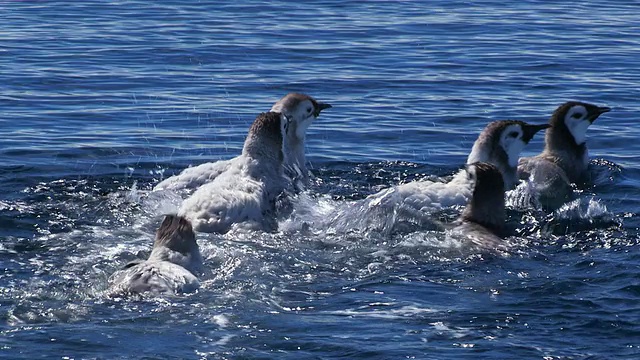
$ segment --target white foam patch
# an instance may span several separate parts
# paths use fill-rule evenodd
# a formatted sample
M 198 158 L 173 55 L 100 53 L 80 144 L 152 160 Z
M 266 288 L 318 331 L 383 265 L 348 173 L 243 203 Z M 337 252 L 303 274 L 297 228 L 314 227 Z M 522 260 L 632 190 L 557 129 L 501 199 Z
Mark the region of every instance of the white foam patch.
M 228 318 L 223 314 L 218 314 L 211 317 L 211 322 L 215 324 L 221 328 L 225 328 L 229 326 L 230 322 Z
M 452 338 L 462 338 L 468 336 L 471 332 L 468 330 L 457 328 L 453 328 L 447 325 L 443 322 L 433 322 L 435 323 L 430 323 L 437 332 L 444 333 L 448 334 Z M 466 345 L 462 347 L 466 347 L 469 345 L 465 344 Z
M 362 317 L 380 319 L 400 319 L 427 314 L 430 314 L 442 312 L 444 310 L 438 309 L 421 307 L 417 305 L 409 305 L 398 308 L 385 310 L 378 302 L 361 309 L 348 309 L 329 312 L 329 314 L 356 317 Z M 388 303 L 384 306 L 391 306 L 394 304 Z
M 176 192 L 169 190 L 165 190 L 159 191 L 148 192 L 145 197 L 141 202 L 141 204 L 146 213 L 151 216 L 159 216 L 169 214 L 177 214 L 179 207 L 183 200 L 181 196 Z
M 214 346 L 224 346 L 228 344 L 235 336 L 236 335 L 227 334 L 225 335 L 224 335 L 217 341 L 211 344 Z M 219 355 L 219 353 L 215 352 L 211 355 Z
M 548 223 L 548 228 L 554 232 L 559 233 L 565 233 L 590 230 L 597 228 L 619 228 L 622 224 L 622 220 L 613 213 L 609 211 L 605 205 L 600 200 L 592 198 L 589 199 L 581 198 L 565 204 L 553 213 L 552 217 Z
M 458 249 L 462 247 L 463 243 L 458 237 L 446 236 L 449 234 L 433 231 L 429 231 L 427 232 L 417 232 L 408 234 L 404 236 L 402 241 L 398 243 L 398 247 L 413 248 L 421 248 L 426 247 L 430 248 L 451 249 Z
M 278 225 L 279 230 L 288 233 L 310 229 L 323 229 L 328 224 L 328 220 L 335 215 L 342 203 L 333 200 L 328 196 L 321 196 L 315 197 L 304 191 L 291 200 L 293 207 L 292 212 L 287 218 L 280 221 Z
M 558 219 L 595 219 L 611 215 L 606 206 L 598 199 L 591 198 L 589 199 L 577 199 L 565 204 L 554 213 Z

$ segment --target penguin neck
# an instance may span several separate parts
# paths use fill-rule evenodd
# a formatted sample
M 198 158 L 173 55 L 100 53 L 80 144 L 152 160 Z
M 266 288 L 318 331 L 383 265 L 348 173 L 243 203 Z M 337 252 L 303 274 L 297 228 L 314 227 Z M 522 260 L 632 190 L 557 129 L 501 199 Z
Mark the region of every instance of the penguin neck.
M 589 161 L 588 154 L 588 149 L 586 143 L 577 144 L 571 132 L 564 126 L 555 126 L 547 129 L 545 137 L 545 147 L 543 153 L 544 156 L 553 158 L 553 161 L 563 169 L 567 174 L 572 182 L 576 182 L 586 169 Z
M 284 161 L 289 172 L 296 177 L 307 177 L 305 149 L 305 139 L 297 136 L 294 131 L 290 133 L 287 135 L 287 139 L 285 143 L 286 148 L 285 153 L 286 155 Z
M 503 163 L 497 162 L 489 162 L 497 167 L 502 175 L 505 187 L 505 190 L 510 190 L 514 188 L 517 184 L 518 180 L 517 171 L 517 166 L 511 166 L 506 163 L 502 162 Z

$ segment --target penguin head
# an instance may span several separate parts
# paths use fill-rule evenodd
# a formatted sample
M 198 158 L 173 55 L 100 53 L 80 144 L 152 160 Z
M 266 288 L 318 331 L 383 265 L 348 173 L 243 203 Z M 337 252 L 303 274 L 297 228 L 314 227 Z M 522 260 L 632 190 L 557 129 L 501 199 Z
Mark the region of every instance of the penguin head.
M 154 244 L 154 249 L 164 247 L 182 254 L 186 256 L 193 254 L 199 253 L 199 249 L 196 241 L 195 236 L 191 223 L 183 217 L 175 215 L 166 215 L 156 233 L 156 236 Z
M 547 124 L 534 125 L 519 121 L 513 121 L 505 121 L 500 124 L 499 132 L 498 145 L 503 149 L 507 156 L 507 159 L 510 166 L 517 166 L 518 160 L 521 153 L 524 148 L 531 140 L 536 133 L 551 126 Z
M 319 116 L 322 110 L 333 107 L 329 104 L 319 102 L 307 95 L 298 93 L 289 93 L 273 105 L 270 111 L 279 112 L 286 116 L 290 123 L 287 130 L 287 135 L 295 137 L 300 140 L 304 139 L 306 135 L 306 131 L 311 124 L 313 120 Z
M 524 148 L 538 131 L 551 127 L 547 124 L 535 125 L 515 120 L 500 120 L 489 123 L 481 133 L 476 141 L 468 158 L 467 164 L 481 161 L 492 163 L 500 168 L 504 165 L 516 168 L 520 154 Z
M 583 102 L 571 101 L 563 104 L 558 107 L 550 119 L 550 123 L 553 127 L 566 128 L 577 145 L 581 145 L 585 143 L 586 139 L 586 133 L 589 126 L 602 114 L 611 110 L 609 107 L 601 107 Z

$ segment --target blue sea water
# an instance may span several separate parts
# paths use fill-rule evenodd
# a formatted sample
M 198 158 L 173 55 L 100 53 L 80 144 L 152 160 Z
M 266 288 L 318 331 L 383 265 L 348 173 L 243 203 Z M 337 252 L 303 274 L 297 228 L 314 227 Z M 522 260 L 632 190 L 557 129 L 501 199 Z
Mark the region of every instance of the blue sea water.
M 0 239 L 0 357 L 10 359 L 59 358 L 236 358 L 601 359 L 640 358 L 640 143 L 640 61 L 640 3 L 636 1 L 346 1 L 149 2 L 139 1 L 5 1 L 0 3 Z M 565 100 L 580 100 L 614 108 L 591 126 L 587 138 L 597 180 L 573 203 L 553 214 L 509 211 L 521 231 L 518 249 L 508 256 L 455 253 L 437 245 L 437 234 L 417 228 L 400 234 L 308 232 L 300 231 L 197 236 L 208 271 L 200 291 L 191 295 L 140 300 L 107 298 L 103 295 L 109 275 L 132 259 L 148 254 L 161 212 L 173 204 L 149 191 L 156 183 L 190 166 L 238 155 L 251 121 L 288 92 L 305 92 L 334 106 L 320 115 L 307 134 L 307 157 L 320 184 L 307 193 L 311 206 L 360 198 L 384 188 L 417 178 L 450 175 L 462 166 L 476 136 L 489 121 L 508 118 L 541 123 Z M 543 137 L 538 135 L 524 151 L 529 156 L 541 151 Z

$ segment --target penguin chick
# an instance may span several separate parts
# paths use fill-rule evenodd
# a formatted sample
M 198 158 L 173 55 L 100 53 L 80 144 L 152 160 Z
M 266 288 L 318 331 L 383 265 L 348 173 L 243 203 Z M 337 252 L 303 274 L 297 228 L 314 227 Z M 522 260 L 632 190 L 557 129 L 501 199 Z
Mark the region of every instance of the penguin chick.
M 473 192 L 466 171 L 462 169 L 448 182 L 425 180 L 415 181 L 385 189 L 362 200 L 357 201 L 346 208 L 339 211 L 332 221 L 334 228 L 352 228 L 391 232 L 395 231 L 395 225 L 405 221 L 414 224 L 420 224 L 421 227 L 432 222 L 430 215 L 439 210 L 456 205 L 465 205 Z M 509 120 L 500 120 L 489 123 L 480 134 L 475 142 L 467 159 L 467 164 L 481 161 L 490 163 L 499 169 L 507 187 L 499 190 L 509 190 L 515 186 L 517 181 L 516 167 L 519 155 L 523 148 L 539 130 L 547 128 L 549 124 L 533 125 L 521 121 Z
M 142 294 L 149 293 L 153 295 L 186 293 L 195 291 L 200 285 L 196 275 L 202 271 L 202 259 L 191 224 L 185 218 L 173 215 L 167 215 L 164 219 L 157 231 L 152 252 L 147 260 L 128 264 L 124 269 L 113 274 L 109 281 L 110 285 L 109 294 L 113 296 L 119 296 L 131 294 Z
M 589 160 L 586 142 L 586 133 L 590 125 L 602 114 L 611 110 L 609 107 L 602 107 L 582 102 L 570 101 L 559 106 L 552 115 L 549 121 L 550 128 L 546 130 L 545 147 L 542 153 L 533 157 L 521 158 L 518 165 L 518 175 L 520 179 L 528 179 L 533 183 L 540 196 L 540 203 L 549 208 L 556 208 L 571 198 L 573 189 L 571 184 L 580 183 L 585 180 Z
M 275 230 L 275 200 L 285 190 L 286 183 L 283 171 L 283 140 L 290 123 L 284 114 L 273 112 L 259 114 L 253 123 L 244 144 L 241 161 L 236 162 L 212 181 L 203 185 L 184 201 L 178 213 L 192 221 L 194 227 L 197 231 L 225 233 L 235 224 L 247 228 L 257 230 Z
M 290 121 L 289 129 L 284 139 L 285 171 L 288 177 L 297 183 L 298 187 L 303 187 L 307 185 L 308 175 L 304 150 L 306 131 L 315 118 L 319 116 L 321 111 L 333 106 L 317 101 L 308 95 L 296 93 L 289 93 L 273 105 L 270 111 L 284 114 Z M 156 185 L 153 190 L 168 190 L 195 189 L 213 180 L 228 169 L 244 161 L 240 156 L 227 160 L 220 160 L 215 162 L 203 164 L 185 169 L 178 175 L 167 178 Z

